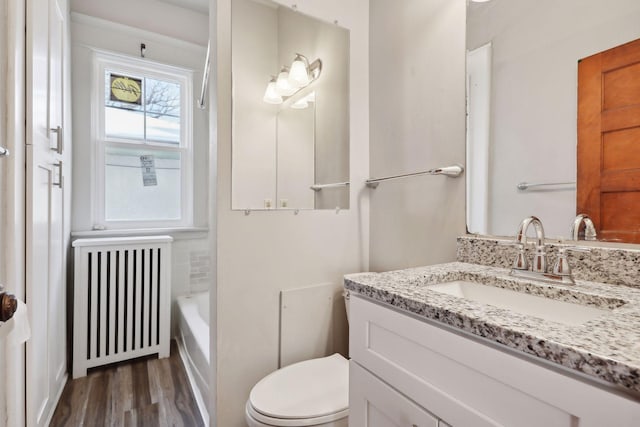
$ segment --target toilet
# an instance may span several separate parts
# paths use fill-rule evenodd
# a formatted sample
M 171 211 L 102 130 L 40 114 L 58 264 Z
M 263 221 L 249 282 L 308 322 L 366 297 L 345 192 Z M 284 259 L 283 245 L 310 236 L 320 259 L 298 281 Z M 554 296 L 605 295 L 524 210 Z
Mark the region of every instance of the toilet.
M 289 365 L 266 376 L 254 386 L 246 403 L 246 420 L 249 427 L 301 427 L 305 426 L 324 427 L 348 427 L 349 379 L 349 361 L 337 353 L 330 356 L 308 360 Z M 348 293 L 344 299 L 348 305 Z

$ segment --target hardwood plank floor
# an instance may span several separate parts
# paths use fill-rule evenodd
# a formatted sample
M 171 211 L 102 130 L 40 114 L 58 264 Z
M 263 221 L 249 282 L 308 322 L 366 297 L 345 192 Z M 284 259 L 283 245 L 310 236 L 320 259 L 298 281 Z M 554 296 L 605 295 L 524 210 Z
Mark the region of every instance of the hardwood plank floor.
M 188 383 L 187 376 L 178 353 L 177 344 L 172 339 L 171 346 L 171 356 L 165 359 L 149 358 L 138 359 L 92 370 L 86 377 L 69 381 L 66 385 L 55 412 L 50 425 L 54 427 L 99 426 L 111 427 L 130 426 L 200 427 L 204 425 Z

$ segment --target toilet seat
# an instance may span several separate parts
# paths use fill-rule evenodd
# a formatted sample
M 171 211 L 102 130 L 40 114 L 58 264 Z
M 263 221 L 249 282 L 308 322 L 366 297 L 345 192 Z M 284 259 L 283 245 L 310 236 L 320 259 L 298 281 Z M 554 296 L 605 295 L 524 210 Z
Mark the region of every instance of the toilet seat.
M 290 418 L 286 419 L 282 418 L 275 418 L 266 416 L 258 412 L 252 407 L 250 402 L 247 400 L 246 409 L 247 415 L 252 418 L 252 420 L 260 422 L 265 426 L 284 427 L 297 427 L 316 426 L 322 424 L 326 424 L 346 418 L 349 412 L 348 409 L 336 413 L 321 417 L 300 419 Z
M 338 354 L 327 357 L 309 360 L 290 365 L 272 373 L 264 378 L 253 387 L 246 405 L 247 416 L 266 425 L 279 426 L 309 426 L 331 422 L 348 417 L 348 360 Z

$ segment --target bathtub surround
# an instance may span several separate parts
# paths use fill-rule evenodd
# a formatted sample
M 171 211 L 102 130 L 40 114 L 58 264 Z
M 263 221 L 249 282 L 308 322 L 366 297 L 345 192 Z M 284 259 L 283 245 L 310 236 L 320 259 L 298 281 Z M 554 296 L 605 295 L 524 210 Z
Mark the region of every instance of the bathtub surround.
M 178 329 L 176 338 L 180 354 L 196 401 L 203 419 L 209 422 L 209 414 L 213 412 L 209 406 L 211 397 L 209 386 L 210 362 L 210 296 L 208 291 L 197 294 L 179 297 L 177 302 L 178 310 Z
M 209 244 L 206 233 L 202 232 L 183 239 L 178 236 L 174 241 L 172 251 L 172 336 L 178 336 L 179 331 L 178 326 L 179 313 L 177 303 L 178 297 L 191 295 L 209 291 L 213 277 L 211 270 L 211 260 Z
M 190 292 L 200 292 L 208 290 L 212 279 L 211 262 L 210 254 L 207 246 L 203 244 L 201 250 L 193 250 L 193 245 L 189 245 L 192 249 L 189 253 L 189 267 L 190 265 L 189 276 Z
M 546 243 L 547 253 L 550 261 L 547 265 L 553 265 L 553 261 L 557 255 L 558 248 L 578 246 L 589 249 L 588 253 L 569 252 L 568 257 L 574 278 L 582 280 L 634 287 L 640 288 L 640 249 L 637 245 L 623 244 L 607 244 L 603 242 L 576 242 L 568 241 L 564 243 L 547 239 Z M 457 260 L 461 262 L 485 265 L 506 268 L 510 268 L 517 252 L 515 247 L 499 245 L 499 241 L 513 241 L 514 238 L 470 235 L 458 237 Z M 531 259 L 534 250 L 534 246 L 528 246 L 526 250 L 528 258 Z

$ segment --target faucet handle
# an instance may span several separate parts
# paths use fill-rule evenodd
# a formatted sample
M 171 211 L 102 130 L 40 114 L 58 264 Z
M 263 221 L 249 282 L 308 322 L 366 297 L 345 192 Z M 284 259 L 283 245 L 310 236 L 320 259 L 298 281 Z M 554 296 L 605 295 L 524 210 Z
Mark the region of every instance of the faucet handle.
M 518 248 L 518 252 L 512 264 L 512 269 L 523 270 L 528 270 L 529 266 L 528 261 L 526 257 L 525 250 L 525 246 L 523 243 L 515 241 L 498 241 L 498 245 L 503 246 L 510 246 Z
M 558 249 L 558 256 L 554 264 L 553 269 L 553 274 L 561 276 L 571 276 L 571 268 L 568 261 L 567 255 L 567 251 L 570 251 L 587 253 L 591 252 L 591 249 L 582 247 L 569 246 L 567 247 L 562 247 Z

